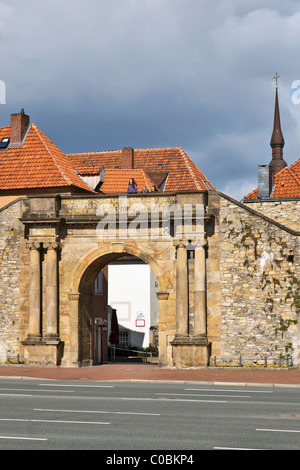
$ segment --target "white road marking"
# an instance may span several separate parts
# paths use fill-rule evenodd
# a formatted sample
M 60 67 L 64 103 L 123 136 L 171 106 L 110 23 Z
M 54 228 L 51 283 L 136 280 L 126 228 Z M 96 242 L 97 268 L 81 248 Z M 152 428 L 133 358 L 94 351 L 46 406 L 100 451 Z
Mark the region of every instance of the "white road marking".
M 252 450 L 251 451 L 255 450 L 253 451 L 260 450 L 264 450 L 266 449 L 249 448 L 242 448 L 226 447 L 213 447 L 213 449 L 218 450 L 236 450 L 240 451 L 240 450 L 248 451 Z
M 193 394 L 169 393 L 156 393 L 156 395 L 176 396 L 195 397 L 206 397 L 204 396 L 213 397 L 222 397 L 241 398 L 250 398 L 250 395 L 223 395 L 217 394 L 219 395 L 207 394 Z
M 127 415 L 131 415 L 150 416 L 160 416 L 160 414 L 156 413 L 152 413 L 132 412 L 110 411 L 94 410 L 80 410 L 52 409 L 34 409 L 34 411 L 56 412 L 75 413 L 84 413 L 105 414 L 110 414 Z
M 5 439 L 22 440 L 27 440 L 42 441 L 46 441 L 49 439 L 45 438 L 39 438 L 25 437 L 9 436 L 0 436 L 0 439 Z
M 26 394 L 12 393 L 0 393 L 0 396 L 12 396 L 17 397 L 15 396 L 24 397 L 30 397 L 34 396 L 30 394 Z
M 23 391 L 39 392 L 47 392 L 68 393 L 74 393 L 74 391 L 70 390 L 45 390 L 41 390 L 29 388 L 30 389 L 24 388 L 17 389 L 15 388 L 0 388 L 0 390 L 7 391 L 12 391 L 16 392 L 20 391 L 24 392 Z
M 300 430 L 290 430 L 274 429 L 256 429 L 256 431 L 274 432 L 293 433 L 300 433 Z
M 163 402 L 167 401 L 172 402 L 183 402 L 210 403 L 228 403 L 227 401 L 223 400 L 203 400 L 185 399 L 175 398 L 171 398 L 165 397 L 167 398 L 160 397 L 156 397 L 158 398 L 120 398 L 121 400 L 125 400 L 144 401 L 154 401 L 158 402 L 159 401 Z
M 90 388 L 114 388 L 114 386 L 110 385 L 87 385 L 79 384 L 81 385 L 73 384 L 37 384 L 40 386 L 44 386 L 63 387 L 71 387 Z
M 104 422 L 97 422 L 77 421 L 73 421 L 53 420 L 47 420 L 27 419 L 21 419 L 15 418 L 17 419 L 4 418 L 0 418 L 0 421 L 5 421 L 24 422 L 34 422 L 53 423 L 58 423 L 77 424 L 93 424 L 108 425 L 112 423 Z
M 240 390 L 216 389 L 212 389 L 204 388 L 202 389 L 188 388 L 183 389 L 186 391 L 204 391 L 223 392 L 229 392 L 248 393 L 273 393 L 273 391 L 252 390 Z

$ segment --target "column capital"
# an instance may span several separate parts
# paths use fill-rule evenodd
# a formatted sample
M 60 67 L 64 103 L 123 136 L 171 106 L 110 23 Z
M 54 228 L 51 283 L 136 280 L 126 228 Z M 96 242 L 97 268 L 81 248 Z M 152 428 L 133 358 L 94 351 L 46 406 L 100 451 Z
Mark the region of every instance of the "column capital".
M 169 292 L 165 292 L 159 291 L 161 292 L 156 292 L 157 299 L 160 300 L 168 300 L 169 294 Z
M 56 241 L 45 241 L 47 242 L 43 242 L 43 247 L 48 250 L 57 250 L 61 248 L 61 243 Z
M 208 246 L 208 242 L 206 238 L 207 237 L 205 237 L 200 239 L 200 238 L 195 240 L 193 243 L 193 244 L 195 247 L 195 249 L 200 248 L 206 248 Z
M 26 247 L 30 250 L 40 250 L 41 246 L 41 242 L 35 241 L 27 241 L 26 243 Z
M 186 247 L 188 244 L 188 240 L 176 239 L 174 240 L 173 241 L 173 245 L 177 248 L 186 248 Z

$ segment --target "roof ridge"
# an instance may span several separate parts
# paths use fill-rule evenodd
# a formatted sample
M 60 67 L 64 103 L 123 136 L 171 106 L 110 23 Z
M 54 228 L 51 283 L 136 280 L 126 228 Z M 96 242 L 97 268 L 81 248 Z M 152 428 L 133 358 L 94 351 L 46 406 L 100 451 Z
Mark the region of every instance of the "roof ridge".
M 101 151 L 81 152 L 76 152 L 66 153 L 66 156 L 87 155 L 103 154 L 112 153 L 121 153 L 123 149 L 118 149 L 120 150 L 111 150 Z M 170 147 L 163 147 L 143 148 L 133 148 L 134 151 L 155 151 L 159 150 L 178 149 L 182 149 L 182 147 L 178 146 L 172 146 Z
M 288 168 L 288 170 L 292 175 L 294 179 L 295 179 L 299 186 L 300 184 L 300 179 L 299 177 L 292 168 Z
M 65 153 L 66 157 L 68 157 L 74 155 L 74 156 L 79 155 L 93 155 L 100 154 L 115 153 L 119 153 L 123 150 L 108 150 L 106 151 L 102 151 L 84 152 L 79 152 Z
M 293 173 L 297 179 L 300 185 L 300 172 L 299 175 L 295 172 L 294 167 L 298 167 L 298 164 L 300 168 L 300 157 L 299 159 L 292 163 L 289 167 L 290 171 L 293 172 Z
M 134 148 L 134 150 L 147 151 L 165 150 L 172 149 L 182 149 L 182 147 L 180 146 L 172 146 L 170 147 L 161 147 L 145 148 Z
M 182 148 L 181 146 L 180 148 L 180 152 L 182 155 L 185 163 L 187 167 L 191 174 L 193 180 L 196 185 L 197 189 L 200 190 L 202 189 L 199 184 L 198 179 L 194 172 L 194 170 L 190 164 L 191 159 L 190 158 Z
M 42 144 L 43 144 L 47 151 L 49 155 L 52 159 L 54 164 L 62 177 L 68 184 L 74 184 L 72 180 L 65 174 L 65 172 L 61 166 L 61 165 L 57 160 L 56 156 L 51 152 L 47 143 L 41 134 L 42 132 L 33 122 L 32 126 L 39 138 Z M 73 172 L 74 170 L 67 158 L 61 150 L 51 141 L 51 142 L 61 154 L 62 157 L 65 157 L 68 164 L 72 170 Z M 75 171 L 74 174 L 75 176 Z
M 300 183 L 300 179 L 293 169 L 292 167 L 299 162 L 300 162 L 300 159 L 298 159 L 290 165 L 285 167 L 278 172 L 275 176 L 275 185 L 277 184 L 277 180 L 286 172 L 290 174 L 296 181 L 299 185 Z

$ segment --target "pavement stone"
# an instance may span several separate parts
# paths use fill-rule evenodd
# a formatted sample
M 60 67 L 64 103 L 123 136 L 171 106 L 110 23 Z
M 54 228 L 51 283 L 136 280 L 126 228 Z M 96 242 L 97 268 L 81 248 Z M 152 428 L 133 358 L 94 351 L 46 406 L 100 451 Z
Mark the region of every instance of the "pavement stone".
M 141 382 L 201 383 L 214 384 L 257 385 L 279 386 L 300 387 L 300 369 L 246 368 L 221 368 L 177 369 L 161 368 L 154 364 L 116 363 L 114 364 L 104 364 L 96 366 L 72 368 L 56 367 L 29 367 L 25 365 L 0 365 L 0 378 L 13 378 L 32 379 L 69 380 Z

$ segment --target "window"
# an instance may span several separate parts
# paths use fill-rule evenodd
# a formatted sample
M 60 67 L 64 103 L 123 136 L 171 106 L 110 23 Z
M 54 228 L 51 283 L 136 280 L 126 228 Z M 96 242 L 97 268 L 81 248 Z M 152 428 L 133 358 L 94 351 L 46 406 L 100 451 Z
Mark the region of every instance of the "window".
M 100 271 L 100 272 L 97 276 L 95 280 L 95 294 L 103 295 L 103 271 Z
M 7 148 L 8 145 L 10 140 L 9 138 L 2 138 L 2 140 L 0 142 L 0 149 L 4 149 Z
M 119 346 L 128 347 L 129 343 L 129 336 L 127 331 L 119 331 Z

